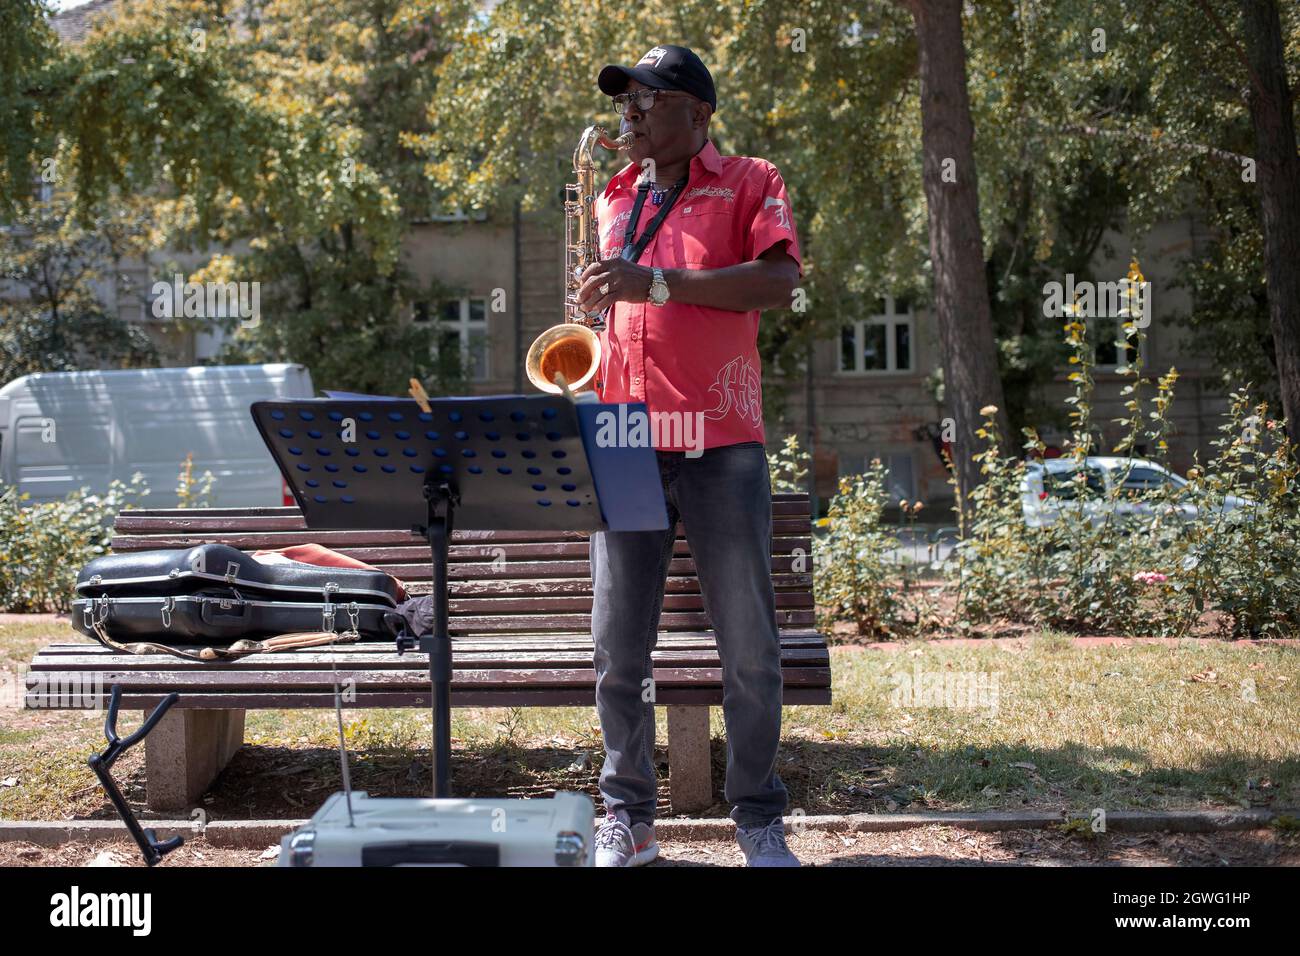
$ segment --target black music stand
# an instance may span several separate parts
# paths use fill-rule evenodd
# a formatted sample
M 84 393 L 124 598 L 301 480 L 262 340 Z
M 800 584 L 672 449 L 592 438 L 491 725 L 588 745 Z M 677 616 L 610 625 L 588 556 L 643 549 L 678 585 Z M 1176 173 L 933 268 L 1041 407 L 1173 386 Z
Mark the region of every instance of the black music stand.
M 450 691 L 452 660 L 449 630 L 448 555 L 454 524 L 477 530 L 647 530 L 667 528 L 667 515 L 653 447 L 608 441 L 609 434 L 625 434 L 629 414 L 645 414 L 644 404 L 576 403 L 561 395 L 432 398 L 425 413 L 415 401 L 368 396 L 253 402 L 251 409 L 255 422 L 301 509 L 308 529 L 330 530 L 411 528 L 429 541 L 432 568 L 433 630 L 428 634 L 398 639 L 398 652 L 415 647 L 428 654 L 432 692 L 434 797 L 450 796 Z

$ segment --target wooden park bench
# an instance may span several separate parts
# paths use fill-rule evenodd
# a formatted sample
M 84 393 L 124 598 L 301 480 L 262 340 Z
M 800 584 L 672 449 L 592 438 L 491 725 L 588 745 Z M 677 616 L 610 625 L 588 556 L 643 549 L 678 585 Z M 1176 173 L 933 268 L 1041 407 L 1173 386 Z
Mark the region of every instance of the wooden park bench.
M 146 797 L 151 810 L 192 808 L 243 741 L 246 710 L 333 707 L 335 676 L 356 681 L 353 708 L 391 707 L 428 708 L 431 702 L 426 656 L 414 651 L 399 656 L 392 644 L 372 643 L 256 655 L 233 661 L 199 663 L 165 655 L 131 656 L 86 641 L 45 646 L 32 659 L 25 704 L 29 708 L 72 706 L 57 688 L 92 686 L 105 707 L 112 685 L 122 685 L 122 709 L 150 710 L 172 691 L 181 698 L 145 740 Z M 592 600 L 586 532 L 483 532 L 455 530 L 450 548 L 450 625 L 453 642 L 452 705 L 500 707 L 594 705 L 595 679 L 590 623 Z M 670 792 L 674 813 L 700 810 L 712 804 L 709 707 L 722 705 L 721 669 L 715 641 L 704 610 L 694 565 L 679 523 L 653 662 L 657 704 L 667 707 Z M 117 552 L 186 547 L 216 541 L 249 551 L 316 542 L 386 570 L 404 583 L 411 594 L 428 593 L 431 575 L 427 542 L 409 531 L 307 531 L 298 508 L 125 510 L 116 517 L 112 547 Z M 785 704 L 830 704 L 831 688 L 828 647 L 814 628 L 809 501 L 806 495 L 774 495 L 772 571 L 781 636 Z

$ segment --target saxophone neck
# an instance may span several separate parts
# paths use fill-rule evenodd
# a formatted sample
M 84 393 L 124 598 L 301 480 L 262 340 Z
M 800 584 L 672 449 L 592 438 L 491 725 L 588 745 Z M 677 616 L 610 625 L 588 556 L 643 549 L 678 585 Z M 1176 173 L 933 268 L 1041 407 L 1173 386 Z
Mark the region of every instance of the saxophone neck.
M 574 154 L 573 163 L 574 169 L 591 168 L 594 164 L 593 155 L 596 144 L 612 151 L 623 151 L 630 148 L 635 135 L 630 132 L 612 139 L 605 128 L 600 126 L 591 126 L 584 130 Z

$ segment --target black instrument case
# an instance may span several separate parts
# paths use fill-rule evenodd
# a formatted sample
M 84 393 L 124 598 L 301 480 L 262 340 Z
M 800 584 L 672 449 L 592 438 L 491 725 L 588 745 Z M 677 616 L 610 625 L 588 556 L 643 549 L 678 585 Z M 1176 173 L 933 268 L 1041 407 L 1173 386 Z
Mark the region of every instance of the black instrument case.
M 391 640 L 391 632 L 384 624 L 384 615 L 394 611 L 402 599 L 397 581 L 382 571 L 327 567 L 297 562 L 265 564 L 237 549 L 223 544 L 203 544 L 188 548 L 108 555 L 90 561 L 79 574 L 72 609 L 72 626 L 85 635 L 99 639 L 99 629 L 116 641 L 157 640 L 181 643 L 223 642 L 308 631 L 357 630 L 363 639 Z

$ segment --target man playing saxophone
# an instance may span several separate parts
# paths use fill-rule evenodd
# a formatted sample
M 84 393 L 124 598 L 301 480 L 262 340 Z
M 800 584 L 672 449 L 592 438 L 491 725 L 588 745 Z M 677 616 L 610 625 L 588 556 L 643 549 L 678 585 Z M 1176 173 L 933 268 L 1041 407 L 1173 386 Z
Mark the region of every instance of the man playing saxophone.
M 653 697 L 645 699 L 677 520 L 683 522 L 722 663 L 727 751 L 726 795 L 746 862 L 755 866 L 800 865 L 785 843 L 782 817 L 789 794 L 776 772 L 783 683 L 771 576 L 771 492 L 765 451 L 757 331 L 761 309 L 788 307 L 803 269 L 785 184 L 773 164 L 758 158 L 720 156 L 707 133 L 717 102 L 712 76 L 687 47 L 656 45 L 633 67 L 605 66 L 597 83 L 613 99 L 623 133 L 633 133 L 629 165 L 615 175 L 595 202 L 601 257 L 580 276 L 579 304 L 590 312 L 609 309 L 601 339 L 600 395 L 605 402 L 645 401 L 651 416 L 701 422 L 703 433 L 690 440 L 683 429 L 652 429 L 670 520 L 666 532 L 600 532 L 591 536 L 596 696 L 606 753 L 600 784 L 607 815 L 597 835 L 597 865 L 628 866 L 649 862 L 657 853 L 653 824 L 656 804 Z

